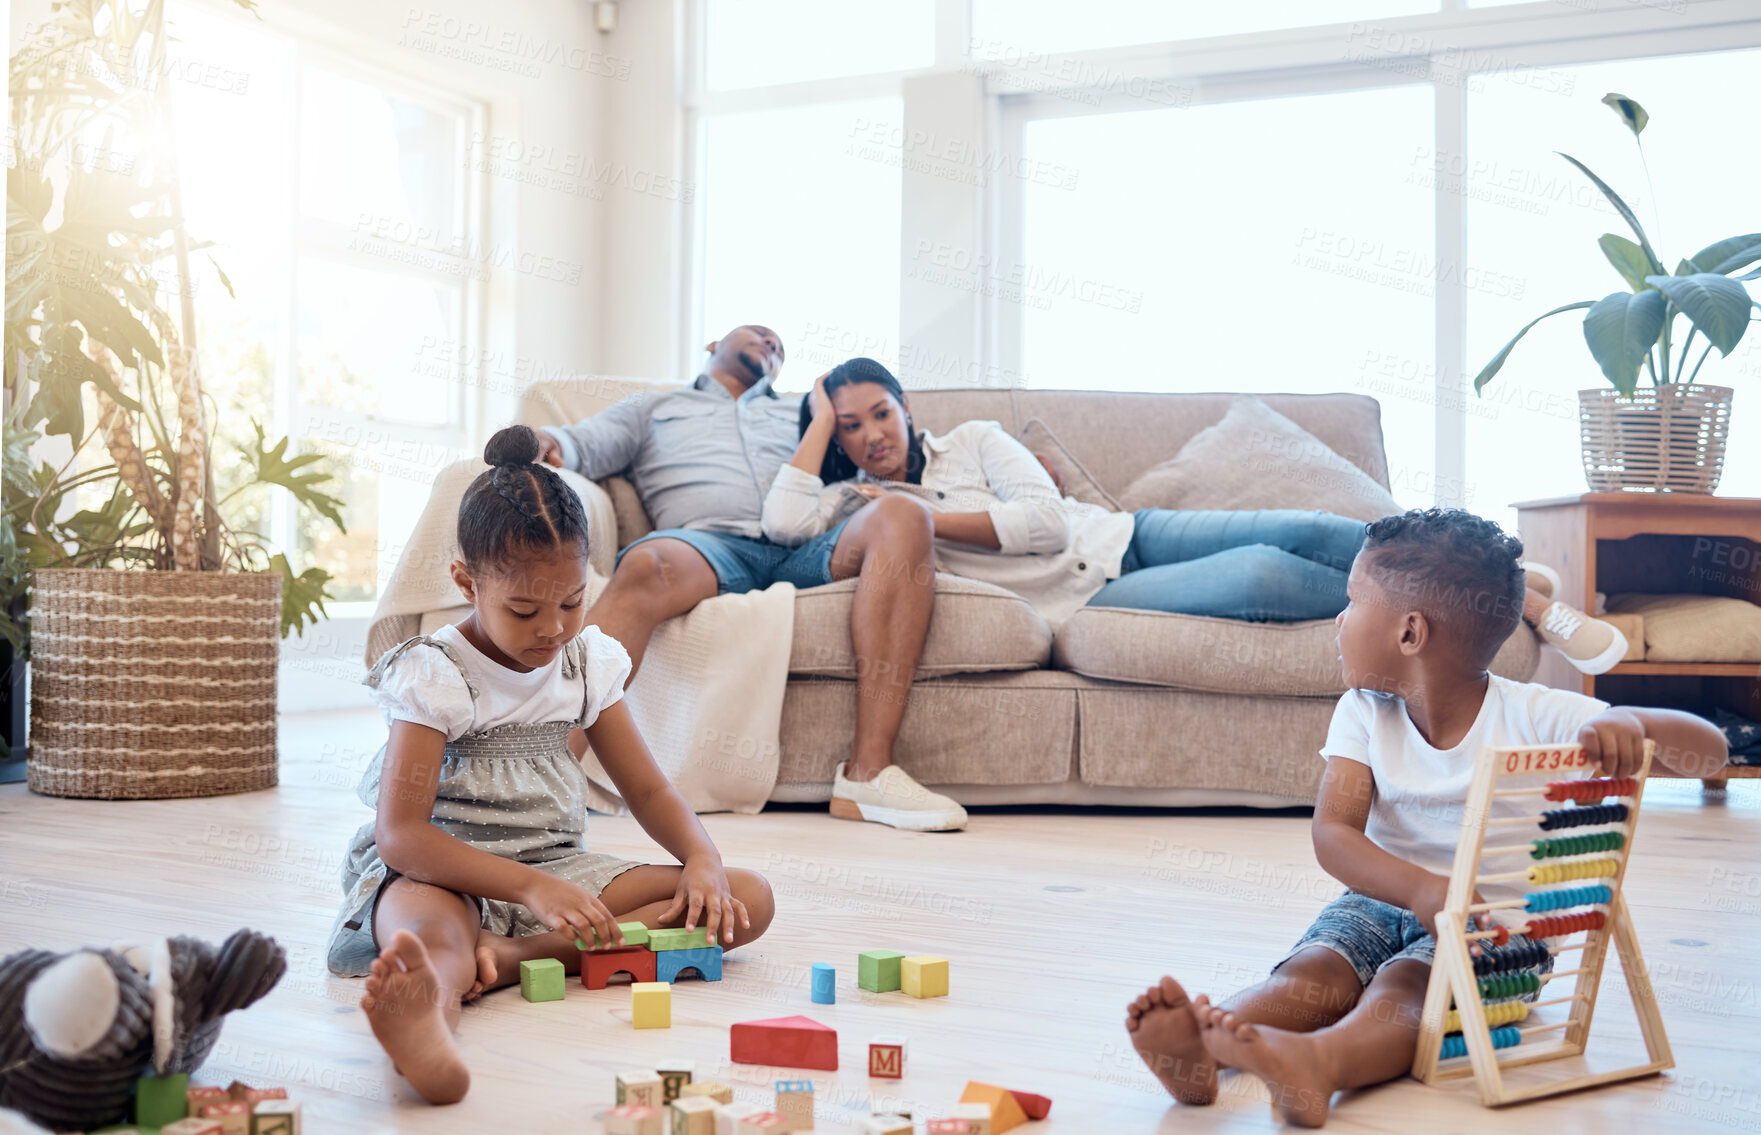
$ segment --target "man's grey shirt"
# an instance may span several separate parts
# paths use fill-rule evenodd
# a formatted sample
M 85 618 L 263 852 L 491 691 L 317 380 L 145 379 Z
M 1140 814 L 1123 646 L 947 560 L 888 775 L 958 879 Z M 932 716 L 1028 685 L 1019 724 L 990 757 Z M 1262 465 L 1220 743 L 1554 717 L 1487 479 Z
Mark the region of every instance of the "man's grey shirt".
M 547 428 L 561 448 L 564 465 L 595 481 L 620 473 L 629 476 L 656 529 L 685 528 L 762 538 L 762 504 L 779 469 L 792 458 L 799 441 L 799 398 L 775 395 L 769 378 L 760 380 L 736 399 L 717 381 L 705 373 L 689 386 L 672 391 L 636 393 L 577 425 Z

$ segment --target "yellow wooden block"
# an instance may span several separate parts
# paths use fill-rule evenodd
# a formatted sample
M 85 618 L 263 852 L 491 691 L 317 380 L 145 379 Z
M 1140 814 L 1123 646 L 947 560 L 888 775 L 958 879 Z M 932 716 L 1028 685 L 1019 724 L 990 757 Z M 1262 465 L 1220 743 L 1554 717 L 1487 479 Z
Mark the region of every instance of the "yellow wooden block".
M 944 958 L 928 955 L 905 957 L 901 962 L 901 985 L 904 992 L 914 997 L 923 998 L 946 996 L 949 991 L 949 962 Z
M 670 984 L 662 982 L 639 982 L 631 984 L 633 1024 L 635 1028 L 667 1028 L 671 1026 L 670 1011 Z

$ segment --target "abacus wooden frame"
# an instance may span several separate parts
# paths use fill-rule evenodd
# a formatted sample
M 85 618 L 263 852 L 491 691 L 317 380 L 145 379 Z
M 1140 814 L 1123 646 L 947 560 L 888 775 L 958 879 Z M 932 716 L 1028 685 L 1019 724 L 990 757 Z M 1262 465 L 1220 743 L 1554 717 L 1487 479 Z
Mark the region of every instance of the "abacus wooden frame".
M 1446 901 L 1435 926 L 1437 948 L 1423 1009 L 1412 1074 L 1428 1084 L 1473 1075 L 1485 1106 L 1498 1106 L 1658 1073 L 1675 1065 L 1622 889 L 1655 743 L 1646 740 L 1643 760 L 1629 808 L 1617 873 L 1607 884 L 1613 893 L 1604 927 L 1586 933 L 1573 993 L 1576 998 L 1560 1040 L 1494 1049 L 1465 936 L 1495 791 L 1504 776 L 1528 778 L 1589 771 L 1589 761 L 1578 746 L 1530 746 L 1482 749 L 1470 788 Z M 1581 1055 L 1585 1050 L 1611 937 L 1618 954 L 1650 1062 L 1511 1089 L 1505 1085 L 1501 1070 Z M 1440 1059 L 1445 1020 L 1452 997 L 1460 1012 L 1461 1031 L 1468 1050 L 1466 1058 Z M 1509 772 L 1513 757 L 1524 764 L 1521 771 Z

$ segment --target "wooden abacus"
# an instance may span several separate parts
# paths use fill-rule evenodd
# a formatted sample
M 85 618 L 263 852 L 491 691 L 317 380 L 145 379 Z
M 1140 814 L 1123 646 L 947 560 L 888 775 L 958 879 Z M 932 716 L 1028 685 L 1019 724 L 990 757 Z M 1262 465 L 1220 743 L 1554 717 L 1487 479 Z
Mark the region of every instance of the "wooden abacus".
M 1643 762 L 1636 777 L 1613 779 L 1590 776 L 1591 762 L 1577 745 L 1484 749 L 1469 791 L 1445 907 L 1437 916 L 1436 947 L 1412 1073 L 1428 1083 L 1474 1075 L 1484 1105 L 1495 1106 L 1652 1074 L 1674 1067 L 1672 1055 L 1622 890 L 1654 745 L 1646 740 Z M 1618 952 L 1649 1059 L 1645 1064 L 1507 1088 L 1501 1070 L 1582 1055 L 1586 1047 L 1610 940 Z M 1508 928 L 1468 929 L 1477 913 L 1517 908 L 1536 913 L 1514 937 Z M 1576 804 L 1537 815 L 1494 817 L 1494 800 L 1535 798 Z M 1550 831 L 1590 827 L 1592 831 L 1486 847 L 1487 832 L 1504 833 L 1527 826 Z M 1520 882 L 1533 885 L 1525 898 L 1493 902 L 1475 901 L 1478 884 Z M 1533 1008 L 1570 1006 L 1566 1021 L 1523 1025 Z M 1525 869 L 1481 872 L 1482 859 L 1508 860 L 1520 853 L 1535 861 Z M 1520 999 L 1567 977 L 1574 979 L 1571 994 L 1528 1002 Z M 1543 972 L 1545 963 L 1578 952 L 1577 967 Z M 1539 777 L 1556 777 L 1552 783 L 1532 784 Z M 1520 787 L 1501 787 L 1510 781 L 1529 782 Z

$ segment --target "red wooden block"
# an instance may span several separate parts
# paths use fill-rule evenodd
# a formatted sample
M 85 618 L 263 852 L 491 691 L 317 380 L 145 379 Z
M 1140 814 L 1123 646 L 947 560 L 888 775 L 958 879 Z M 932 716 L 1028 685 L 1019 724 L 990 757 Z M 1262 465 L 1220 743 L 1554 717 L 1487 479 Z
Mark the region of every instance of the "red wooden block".
M 630 972 L 633 982 L 654 982 L 656 978 L 656 955 L 645 947 L 626 947 L 622 948 L 590 951 L 582 955 L 582 977 L 584 986 L 591 990 L 606 989 L 611 977 L 620 972 Z
M 1045 1096 L 1032 1093 L 1010 1090 L 1015 1099 L 1030 1120 L 1040 1120 L 1047 1116 L 1052 1105 L 1052 1101 Z
M 836 1031 L 804 1016 L 797 1016 L 736 1023 L 731 1028 L 731 1060 L 736 1063 L 773 1065 L 835 1071 L 838 1067 Z

